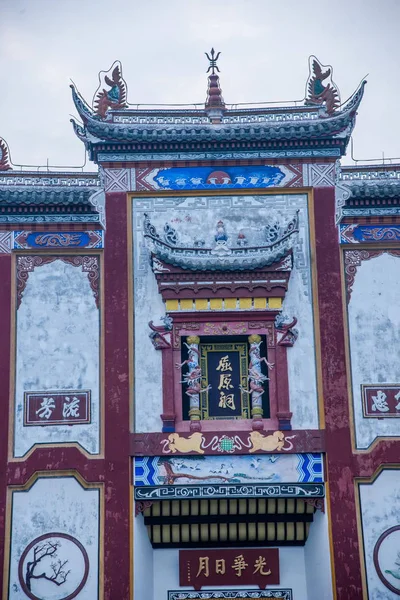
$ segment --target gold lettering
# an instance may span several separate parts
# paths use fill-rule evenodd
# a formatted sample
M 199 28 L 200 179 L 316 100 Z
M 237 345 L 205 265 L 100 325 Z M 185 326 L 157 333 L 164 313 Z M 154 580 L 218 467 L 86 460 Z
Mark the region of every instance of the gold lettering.
M 216 370 L 221 371 L 232 371 L 232 367 L 230 362 L 229 359 L 229 355 L 226 355 L 220 359 L 219 364 L 216 369 Z
M 227 395 L 222 391 L 220 392 L 219 407 L 222 408 L 228 408 L 232 410 L 235 410 L 234 394 L 231 394 Z
M 225 559 L 216 559 L 215 566 L 216 574 L 225 574 Z
M 196 578 L 204 571 L 204 576 L 207 577 L 209 576 L 209 557 L 199 557 L 199 566 Z
M 255 570 L 254 570 L 253 574 L 256 574 L 257 572 L 261 575 L 266 576 L 271 574 L 271 570 L 269 569 L 268 571 L 264 572 L 264 567 L 266 567 L 266 560 L 264 557 L 260 556 L 259 557 L 255 562 L 254 566 Z
M 242 571 L 245 570 L 248 565 L 245 561 L 243 556 L 242 554 L 235 557 L 234 563 L 232 567 L 236 572 L 236 576 L 241 577 Z
M 218 390 L 224 389 L 228 390 L 234 387 L 231 383 L 232 374 L 220 374 L 220 380 L 218 388 Z

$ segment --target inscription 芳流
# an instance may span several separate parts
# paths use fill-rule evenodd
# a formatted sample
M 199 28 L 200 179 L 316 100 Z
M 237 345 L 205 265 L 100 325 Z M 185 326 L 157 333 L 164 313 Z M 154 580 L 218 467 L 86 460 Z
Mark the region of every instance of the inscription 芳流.
M 29 391 L 24 393 L 24 426 L 34 426 L 69 425 L 90 423 L 90 390 L 66 390 L 61 392 L 59 391 Z

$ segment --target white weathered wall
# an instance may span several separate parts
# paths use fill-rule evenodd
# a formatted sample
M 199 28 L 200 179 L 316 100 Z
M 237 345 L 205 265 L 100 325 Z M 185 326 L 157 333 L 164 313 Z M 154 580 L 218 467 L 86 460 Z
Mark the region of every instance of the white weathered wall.
M 373 553 L 375 545 L 381 534 L 391 527 L 399 525 L 400 503 L 400 472 L 396 470 L 384 470 L 372 484 L 363 484 L 359 486 L 363 537 L 365 562 L 369 600 L 393 600 L 398 597 L 382 583 L 377 574 L 373 561 Z M 400 551 L 399 536 L 394 536 L 389 541 L 384 558 L 383 565 L 384 569 L 395 570 L 399 568 L 395 563 Z M 397 586 L 400 592 L 399 580 L 390 576 L 386 575 L 391 583 Z
M 386 253 L 361 263 L 357 270 L 348 309 L 349 334 L 354 414 L 357 448 L 365 449 L 379 436 L 400 436 L 400 420 L 393 418 L 384 418 L 384 412 L 381 419 L 363 417 L 361 389 L 361 384 L 386 383 L 400 383 L 400 311 L 399 307 L 400 289 L 400 258 Z
M 99 556 L 99 543 L 100 493 L 98 489 L 84 489 L 74 477 L 46 478 L 38 479 L 28 491 L 17 491 L 13 492 L 11 531 L 10 572 L 8 600 L 26 600 L 27 597 L 21 588 L 18 576 L 18 566 L 20 557 L 28 544 L 38 537 L 46 533 L 65 533 L 79 540 L 86 550 L 89 558 L 89 576 L 86 584 L 79 594 L 79 600 L 94 600 L 98 598 Z M 69 555 L 68 569 L 72 572 L 63 587 L 40 581 L 36 590 L 46 589 L 46 600 L 56 600 L 66 597 L 66 592 L 73 592 L 76 570 L 81 569 L 81 559 L 79 551 L 75 556 Z
M 269 586 L 274 589 L 285 588 L 293 588 L 293 600 L 308 600 L 304 559 L 304 551 L 303 547 L 279 548 L 280 566 L 280 584 L 276 586 Z M 153 576 L 154 582 L 154 595 L 152 600 L 167 599 L 167 590 L 189 590 L 194 588 L 179 587 L 179 550 L 175 549 L 162 549 L 154 551 L 154 572 Z M 239 591 L 241 589 L 251 589 L 251 586 L 236 586 L 233 588 L 229 586 L 221 587 L 214 586 L 210 587 L 202 587 L 203 593 L 209 589 L 215 589 Z
M 153 564 L 154 559 L 158 557 L 151 545 L 148 535 L 143 516 L 133 517 L 134 519 L 134 552 L 133 556 L 134 572 L 134 599 L 143 600 L 154 600 L 154 579 L 164 579 L 165 574 L 157 564 L 156 569 Z M 157 573 L 154 577 L 154 567 Z M 164 595 L 165 599 L 168 597 Z
M 307 586 L 307 600 L 332 600 L 333 596 L 332 587 L 332 579 L 330 553 L 329 535 L 328 526 L 328 516 L 317 509 L 314 515 L 314 520 L 310 528 L 308 539 L 304 548 L 305 569 Z
M 238 232 L 242 229 L 246 232 L 257 231 L 273 215 L 277 215 L 285 222 L 294 216 L 296 210 L 300 211 L 300 232 L 294 248 L 294 269 L 292 273 L 283 312 L 298 318 L 299 337 L 294 347 L 288 350 L 290 398 L 293 415 L 293 426 L 300 429 L 318 427 L 318 407 L 317 403 L 314 334 L 313 321 L 307 195 L 292 195 L 155 198 L 133 198 L 134 259 L 135 337 L 135 393 L 140 402 L 136 402 L 136 432 L 160 431 L 161 427 L 162 389 L 161 352 L 154 349 L 148 337 L 149 332 L 148 321 L 153 320 L 159 324 L 159 318 L 165 314 L 163 301 L 158 293 L 156 282 L 149 263 L 149 253 L 144 244 L 143 231 L 144 213 L 148 213 L 151 220 L 161 234 L 167 220 L 187 241 L 197 236 L 210 241 L 213 237 L 217 220 L 223 219 L 231 242 L 235 240 Z
M 100 421 L 99 385 L 100 315 L 87 275 L 81 268 L 57 260 L 51 263 L 36 267 L 29 275 L 20 306 L 17 311 L 16 330 L 16 367 L 14 456 L 21 457 L 36 443 L 77 442 L 91 454 L 99 453 Z M 66 390 L 91 389 L 91 424 L 39 426 L 23 427 L 24 391 Z

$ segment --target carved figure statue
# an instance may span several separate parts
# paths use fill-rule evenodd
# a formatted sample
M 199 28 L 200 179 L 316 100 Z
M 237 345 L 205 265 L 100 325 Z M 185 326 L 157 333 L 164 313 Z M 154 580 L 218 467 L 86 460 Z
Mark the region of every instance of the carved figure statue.
M 268 369 L 272 369 L 274 365 L 268 362 L 266 358 L 260 356 L 260 346 L 262 342 L 261 336 L 254 334 L 247 337 L 251 348 L 249 349 L 250 359 L 248 374 L 249 386 L 250 390 L 247 392 L 251 394 L 252 416 L 255 417 L 261 418 L 263 413 L 262 406 L 262 396 L 265 391 L 263 385 L 264 382 L 269 379 L 269 378 L 261 372 L 261 364 L 263 361 L 267 365 Z
M 225 226 L 222 220 L 219 220 L 216 227 L 215 241 L 218 243 L 219 242 L 226 242 L 228 238 L 227 234 L 226 233 Z
M 197 336 L 187 336 L 187 342 L 184 343 L 188 350 L 188 358 L 181 363 L 176 363 L 176 368 L 181 368 L 185 363 L 188 367 L 188 372 L 184 374 L 183 381 L 187 386 L 185 393 L 190 397 L 190 403 L 189 415 L 191 422 L 191 429 L 193 430 L 199 428 L 199 423 L 201 415 L 200 410 L 200 393 L 208 391 L 211 387 L 210 385 L 202 389 L 201 384 L 202 373 L 199 364 L 200 353 L 198 347 L 201 339 Z

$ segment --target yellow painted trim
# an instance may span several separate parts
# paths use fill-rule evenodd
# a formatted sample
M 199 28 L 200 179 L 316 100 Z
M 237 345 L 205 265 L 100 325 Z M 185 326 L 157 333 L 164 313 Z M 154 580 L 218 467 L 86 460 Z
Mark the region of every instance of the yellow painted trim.
M 368 600 L 368 592 L 365 560 L 364 543 L 364 539 L 362 527 L 361 516 L 361 501 L 360 496 L 359 483 L 356 478 L 354 481 L 355 493 L 356 520 L 357 524 L 358 542 L 359 549 L 360 569 L 362 582 L 362 586 L 363 600 Z
M 8 462 L 13 461 L 14 447 L 14 424 L 15 402 L 15 389 L 16 367 L 16 322 L 17 318 L 16 305 L 16 253 L 11 253 L 11 300 L 10 305 L 11 309 L 10 320 L 10 365 L 9 380 L 10 386 L 9 409 L 8 445 Z
M 350 340 L 349 335 L 348 312 L 346 289 L 346 284 L 344 260 L 344 252 L 347 248 L 340 247 L 340 269 L 342 300 L 344 334 L 345 356 L 345 364 L 347 383 L 347 391 L 349 411 L 349 425 L 351 440 L 351 445 L 353 453 L 356 451 L 355 428 L 354 410 L 352 388 L 352 377 L 350 357 Z
M 210 306 L 211 310 L 222 310 L 223 306 L 222 303 L 222 299 L 218 298 L 211 298 L 210 301 Z
M 282 298 L 278 297 L 270 297 L 272 298 L 268 298 L 268 307 L 271 309 L 281 309 L 282 307 Z
M 251 309 L 252 307 L 252 298 L 239 298 L 239 308 L 242 309 Z
M 267 299 L 265 298 L 254 298 L 254 308 L 257 309 L 266 309 L 267 305 Z
M 208 308 L 208 300 L 206 299 L 196 299 L 195 302 L 195 309 L 198 310 L 207 310 Z
M 228 298 L 224 299 L 224 305 L 225 309 L 236 309 L 237 307 L 237 299 L 235 298 Z
M 135 353 L 134 346 L 135 335 L 134 328 L 134 313 L 135 309 L 134 302 L 134 286 L 133 265 L 134 259 L 133 234 L 132 200 L 127 193 L 126 199 L 127 201 L 127 249 L 128 279 L 128 333 L 129 337 L 128 342 L 129 381 L 129 428 L 132 433 L 135 427 L 135 420 L 134 387 L 135 383 L 134 362 Z
M 172 299 L 167 299 L 166 302 L 166 311 L 174 311 L 178 310 L 179 306 L 178 300 Z
M 193 299 L 181 299 L 180 302 L 180 306 L 181 310 L 193 310 Z

